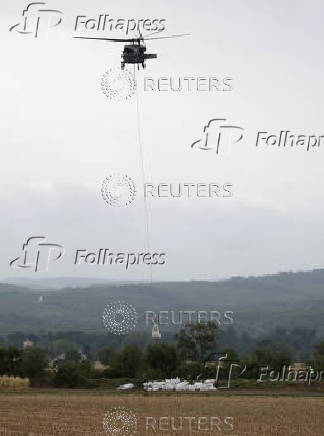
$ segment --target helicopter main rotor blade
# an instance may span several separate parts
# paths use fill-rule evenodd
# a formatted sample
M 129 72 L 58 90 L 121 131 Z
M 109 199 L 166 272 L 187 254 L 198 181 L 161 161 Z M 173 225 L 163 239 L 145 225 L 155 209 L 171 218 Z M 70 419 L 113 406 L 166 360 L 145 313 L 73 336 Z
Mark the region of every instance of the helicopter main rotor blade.
M 133 38 L 129 39 L 119 39 L 113 38 L 95 37 L 87 37 L 79 36 L 75 36 L 72 38 L 83 39 L 98 40 L 102 40 L 116 42 L 136 42 L 138 39 Z
M 148 38 L 144 37 L 143 39 L 145 40 L 149 40 L 166 39 L 175 38 L 179 37 L 188 36 L 191 34 L 181 34 L 177 35 L 174 35 L 162 37 L 158 37 Z
M 144 40 L 145 39 L 150 36 L 161 33 L 161 29 L 160 31 L 155 31 L 146 35 L 143 36 Z
M 191 34 L 180 34 L 178 35 L 174 35 L 158 37 L 149 38 L 140 36 L 141 37 L 135 38 L 114 38 L 96 37 L 76 36 L 72 37 L 75 38 L 79 39 L 100 40 L 116 42 L 137 42 L 147 40 L 167 39 L 181 37 L 185 36 L 189 36 Z M 154 32 L 153 34 L 156 33 L 160 33 L 158 32 Z

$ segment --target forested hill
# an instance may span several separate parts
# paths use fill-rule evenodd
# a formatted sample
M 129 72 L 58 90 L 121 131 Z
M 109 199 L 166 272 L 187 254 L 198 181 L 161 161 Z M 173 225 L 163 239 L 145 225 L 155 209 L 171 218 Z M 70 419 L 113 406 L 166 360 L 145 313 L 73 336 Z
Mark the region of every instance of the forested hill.
M 283 273 L 259 277 L 242 278 L 238 277 L 223 281 L 211 282 L 188 281 L 184 282 L 162 282 L 151 285 L 138 283 L 128 284 L 99 284 L 83 287 L 68 287 L 59 289 L 47 288 L 44 282 L 33 289 L 26 287 L 3 283 L 0 284 L 0 336 L 15 331 L 39 332 L 41 330 L 79 330 L 83 331 L 102 330 L 101 316 L 105 306 L 111 302 L 121 300 L 133 305 L 141 318 L 145 310 L 158 311 L 204 310 L 229 311 L 234 312 L 234 328 L 246 331 L 255 336 L 266 333 L 277 326 L 291 329 L 295 327 L 315 329 L 318 334 L 324 335 L 324 269 L 309 272 Z

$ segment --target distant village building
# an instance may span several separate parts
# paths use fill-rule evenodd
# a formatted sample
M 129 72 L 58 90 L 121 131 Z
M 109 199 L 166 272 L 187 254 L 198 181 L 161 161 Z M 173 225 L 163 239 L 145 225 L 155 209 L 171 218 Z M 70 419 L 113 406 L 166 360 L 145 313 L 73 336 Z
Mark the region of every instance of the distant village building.
M 81 361 L 86 360 L 88 360 L 87 356 L 80 350 L 79 351 L 81 357 Z
M 66 359 L 66 355 L 67 354 L 63 353 L 57 356 L 53 359 L 51 361 L 51 365 L 52 365 L 56 362 L 61 360 L 65 360 Z M 86 355 L 80 350 L 78 350 L 78 351 L 80 355 L 80 360 L 83 361 L 88 359 Z
M 292 369 L 293 370 L 297 371 L 302 370 L 307 370 L 311 367 L 308 365 L 305 364 L 307 363 L 302 363 L 298 362 L 296 363 L 292 363 L 294 364 L 290 365 Z
M 103 371 L 108 368 L 110 367 L 108 366 L 103 365 L 100 361 L 95 361 L 94 364 L 94 369 L 101 371 Z
M 155 314 L 152 319 L 153 326 L 152 331 L 152 337 L 154 340 L 158 340 L 161 339 L 161 333 L 160 333 L 158 325 L 156 321 L 157 317 L 156 314 Z
M 23 348 L 24 350 L 29 347 L 32 347 L 34 345 L 33 341 L 27 340 L 26 339 L 23 343 Z

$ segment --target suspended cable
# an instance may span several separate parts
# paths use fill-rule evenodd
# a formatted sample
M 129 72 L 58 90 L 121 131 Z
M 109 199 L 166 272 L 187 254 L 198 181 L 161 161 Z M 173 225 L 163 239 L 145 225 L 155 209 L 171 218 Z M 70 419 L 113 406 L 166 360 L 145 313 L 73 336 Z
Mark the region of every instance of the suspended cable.
M 139 148 L 141 164 L 141 170 L 142 184 L 143 188 L 146 180 L 145 173 L 144 155 L 142 141 L 141 126 L 140 108 L 139 97 L 138 86 L 136 86 L 136 99 L 137 121 L 137 131 Z M 150 232 L 149 217 L 149 208 L 145 193 L 144 194 L 144 210 L 145 224 L 146 240 L 146 244 L 147 252 L 150 253 L 151 246 L 150 242 L 151 238 Z M 150 276 L 150 283 L 152 286 L 152 266 L 151 262 L 149 266 Z M 135 64 L 134 67 L 134 76 L 137 84 Z

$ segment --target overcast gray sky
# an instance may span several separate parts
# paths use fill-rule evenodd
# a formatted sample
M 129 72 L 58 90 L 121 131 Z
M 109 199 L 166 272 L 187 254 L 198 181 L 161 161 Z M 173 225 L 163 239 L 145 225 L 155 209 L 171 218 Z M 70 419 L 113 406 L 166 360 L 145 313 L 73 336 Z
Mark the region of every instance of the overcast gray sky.
M 148 279 L 148 266 L 126 270 L 120 266 L 73 266 L 75 249 L 97 250 L 104 247 L 116 252 L 143 251 L 145 247 L 145 220 L 141 194 L 128 207 L 114 208 L 107 205 L 100 196 L 101 182 L 111 173 L 126 173 L 141 185 L 141 164 L 137 134 L 136 98 L 120 103 L 106 99 L 100 88 L 101 77 L 109 68 L 119 68 L 122 45 L 97 41 L 84 41 L 71 38 L 76 15 L 96 16 L 107 13 L 113 18 L 165 18 L 167 23 L 164 34 L 191 33 L 189 37 L 148 42 L 148 53 L 158 53 L 158 59 L 147 61 L 147 70 L 138 72 L 140 111 L 146 181 L 156 183 L 233 183 L 232 198 L 153 199 L 149 201 L 150 250 L 167 253 L 166 265 L 153 268 L 153 280 L 209 279 L 241 275 L 254 275 L 284 271 L 323 267 L 323 146 L 314 150 L 255 147 L 256 133 L 265 130 L 276 135 L 281 129 L 304 135 L 324 135 L 322 105 L 324 94 L 322 83 L 324 60 L 323 2 L 296 0 L 264 1 L 256 0 L 216 2 L 211 0 L 106 1 L 48 1 L 45 6 L 65 12 L 62 24 L 35 38 L 8 29 L 19 21 L 28 2 L 3 0 L 0 19 L 1 53 L 0 91 L 1 179 L 1 237 L 0 260 L 2 277 L 37 277 L 32 271 L 9 268 L 9 261 L 21 254 L 21 247 L 28 237 L 39 235 L 65 247 L 66 253 L 62 260 L 52 264 L 46 276 L 79 276 L 127 279 Z M 142 77 L 166 77 L 233 77 L 233 92 L 143 92 Z M 230 124 L 244 127 L 244 139 L 228 151 L 218 154 L 189 148 L 201 136 L 204 125 L 212 118 L 226 118 Z M 122 37 L 122 32 L 107 32 L 107 37 Z

